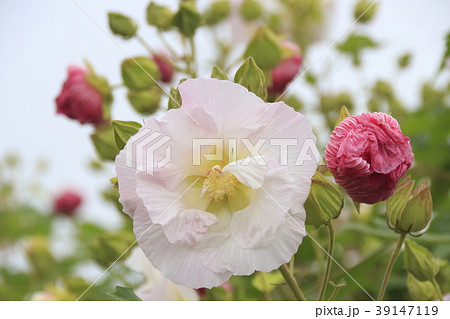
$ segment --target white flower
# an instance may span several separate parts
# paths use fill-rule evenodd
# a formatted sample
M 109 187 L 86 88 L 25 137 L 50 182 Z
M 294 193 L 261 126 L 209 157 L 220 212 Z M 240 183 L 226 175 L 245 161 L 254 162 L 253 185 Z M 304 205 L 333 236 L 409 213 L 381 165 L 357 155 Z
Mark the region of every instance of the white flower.
M 197 292 L 193 289 L 178 285 L 175 284 L 168 279 L 162 276 L 162 274 L 150 263 L 140 248 L 135 247 L 125 262 L 126 265 L 131 269 L 144 275 L 145 282 L 142 286 L 135 290 L 136 295 L 143 300 L 148 301 L 195 301 L 199 300 Z
M 231 275 L 249 275 L 256 270 L 268 272 L 289 261 L 298 248 L 305 234 L 304 226 L 305 214 L 303 204 L 309 194 L 311 178 L 317 167 L 316 159 L 297 162 L 303 145 L 314 145 L 315 139 L 311 127 L 303 116 L 282 102 L 266 103 L 243 87 L 232 82 L 213 79 L 197 79 L 184 81 L 179 87 L 183 107 L 169 111 L 159 119 L 152 116 L 135 136 L 131 138 L 116 159 L 116 169 L 118 177 L 120 198 L 124 211 L 134 219 L 134 230 L 140 246 L 153 265 L 175 283 L 194 288 L 218 286 L 228 280 Z M 153 150 L 155 136 L 172 138 L 154 151 L 142 151 L 143 143 L 147 143 L 146 149 Z M 201 147 L 199 155 L 195 147 L 200 138 L 209 141 L 223 141 L 223 145 Z M 166 162 L 168 148 L 172 152 L 168 163 L 159 168 L 160 164 Z M 147 174 L 149 165 L 156 168 L 152 174 Z M 210 158 L 216 153 L 223 158 Z M 289 146 L 279 147 L 288 140 Z

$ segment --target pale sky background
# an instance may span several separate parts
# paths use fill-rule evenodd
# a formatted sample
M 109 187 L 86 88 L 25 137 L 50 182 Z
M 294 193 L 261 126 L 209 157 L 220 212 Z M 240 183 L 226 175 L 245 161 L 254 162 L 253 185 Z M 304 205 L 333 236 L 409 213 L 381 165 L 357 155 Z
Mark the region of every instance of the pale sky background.
M 39 158 L 47 158 L 50 163 L 50 170 L 40 182 L 52 193 L 66 187 L 80 188 L 85 197 L 81 217 L 113 227 L 120 218 L 112 206 L 103 201 L 99 191 L 107 186 L 109 178 L 115 176 L 113 166 L 109 165 L 105 173 L 96 173 L 87 169 L 88 161 L 96 156 L 89 139 L 92 128 L 55 114 L 54 99 L 60 90 L 69 64 L 81 64 L 86 57 L 94 66 L 98 73 L 107 77 L 112 85 L 120 82 L 120 62 L 128 56 L 71 0 L 50 0 L 34 1 L 2 0 L 2 9 L 0 13 L 0 35 L 2 43 L 0 55 L 0 155 L 14 151 L 21 156 L 25 164 L 25 177 L 29 176 L 31 169 Z M 450 1 L 444 0 L 380 0 L 378 13 L 374 21 L 367 26 L 355 25 L 349 32 L 357 30 L 369 34 L 383 45 L 383 49 L 367 53 L 363 57 L 364 66 L 363 76 L 367 79 L 394 79 L 402 98 L 411 105 L 415 104 L 420 93 L 418 89 L 422 79 L 432 79 L 443 53 L 445 35 L 450 29 Z M 134 17 L 141 27 L 141 33 L 156 49 L 159 43 L 153 40 L 152 29 L 145 24 L 145 9 L 150 0 L 120 1 L 116 0 L 76 0 L 108 32 L 107 11 L 118 11 Z M 312 64 L 352 23 L 353 0 L 333 1 L 329 24 L 329 31 L 323 42 L 312 47 L 307 63 Z M 328 53 L 313 67 L 319 69 L 325 65 L 331 65 L 330 78 L 320 85 L 329 92 L 345 87 L 353 90 L 360 89 L 360 77 L 354 75 L 350 61 L 344 58 L 335 59 L 334 53 Z M 132 111 L 125 98 L 125 90 L 119 88 L 114 95 L 113 115 L 115 119 L 141 121 L 142 117 Z M 399 77 L 396 71 L 396 60 L 399 55 L 408 51 L 414 54 L 411 68 Z M 131 55 L 143 55 L 145 51 L 136 40 L 125 41 L 115 38 Z M 207 62 L 210 42 L 199 40 L 199 50 L 202 60 Z M 304 84 L 300 81 L 293 89 L 299 96 L 303 95 Z M 209 77 L 210 71 L 203 67 L 200 77 Z M 175 6 L 178 1 L 165 1 Z M 198 1 L 201 6 L 209 1 Z

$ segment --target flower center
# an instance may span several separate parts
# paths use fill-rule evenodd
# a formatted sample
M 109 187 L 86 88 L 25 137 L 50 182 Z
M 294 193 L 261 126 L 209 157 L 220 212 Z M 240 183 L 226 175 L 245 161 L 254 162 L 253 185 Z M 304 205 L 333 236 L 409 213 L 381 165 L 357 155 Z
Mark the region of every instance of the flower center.
M 218 164 L 216 165 L 206 173 L 206 177 L 203 184 L 203 188 L 201 193 L 202 197 L 205 193 L 216 201 L 221 200 L 226 196 L 233 196 L 235 193 L 235 187 L 239 182 L 236 177 L 232 174 L 228 172 L 223 172 Z

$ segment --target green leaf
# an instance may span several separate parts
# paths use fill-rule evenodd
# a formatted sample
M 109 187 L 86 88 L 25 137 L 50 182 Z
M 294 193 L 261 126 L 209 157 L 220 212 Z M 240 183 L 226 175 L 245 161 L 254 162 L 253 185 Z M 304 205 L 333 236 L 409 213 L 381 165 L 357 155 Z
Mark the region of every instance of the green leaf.
M 141 124 L 133 121 L 121 121 L 115 120 L 111 122 L 112 127 L 114 131 L 114 135 L 116 144 L 119 149 L 123 149 L 125 146 L 130 137 L 136 134 L 142 126 Z
M 401 55 L 398 60 L 398 64 L 399 68 L 403 69 L 408 67 L 410 65 L 412 57 L 411 53 L 406 53 L 402 55 Z
M 173 18 L 172 23 L 182 34 L 189 38 L 193 37 L 198 27 L 200 26 L 202 19 L 195 6 L 195 3 L 191 1 L 182 1 L 178 11 Z
M 271 30 L 261 27 L 256 30 L 256 31 L 247 48 L 244 54 L 245 57 L 253 57 L 256 63 L 260 68 L 265 69 L 270 69 L 278 65 L 281 59 L 282 55 L 282 50 L 279 44 L 278 40 Z
M 136 34 L 138 27 L 136 23 L 130 18 L 122 14 L 118 13 L 111 12 L 108 13 L 109 25 L 111 30 L 114 34 L 119 35 L 126 39 L 132 38 Z
M 341 108 L 339 116 L 336 122 L 335 126 L 338 126 L 339 123 L 343 121 L 346 117 L 350 116 L 350 114 L 346 106 L 344 104 Z
M 228 80 L 228 76 L 216 65 L 214 65 L 212 71 L 211 78 L 215 78 L 221 80 Z
M 127 287 L 123 287 L 117 286 L 116 287 L 114 292 L 108 292 L 107 295 L 114 301 L 142 301 L 134 292 L 131 288 Z
M 375 48 L 379 45 L 370 38 L 366 36 L 351 34 L 344 42 L 339 44 L 336 48 L 341 52 L 348 55 L 353 58 L 353 63 L 355 66 L 359 66 L 361 62 L 360 58 L 361 54 L 364 49 Z
M 180 107 L 182 103 L 182 99 L 178 89 L 178 87 L 176 88 L 171 88 L 168 103 L 168 109 L 175 109 L 180 108 Z M 179 83 L 178 85 L 179 85 L 188 79 L 184 78 L 182 78 Z

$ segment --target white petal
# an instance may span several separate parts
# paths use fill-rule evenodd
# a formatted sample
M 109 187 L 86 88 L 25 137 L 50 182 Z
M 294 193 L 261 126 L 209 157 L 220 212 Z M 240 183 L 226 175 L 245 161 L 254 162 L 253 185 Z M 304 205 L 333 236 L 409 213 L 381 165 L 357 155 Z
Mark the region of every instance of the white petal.
M 207 111 L 214 119 L 220 134 L 224 137 L 239 137 L 244 131 L 246 135 L 252 130 L 256 129 L 259 125 L 252 125 L 263 113 L 267 107 L 265 103 L 258 97 L 242 86 L 229 81 L 225 81 L 214 79 L 190 79 L 180 84 L 179 89 L 182 100 L 182 107 L 188 112 L 193 109 L 199 107 Z
M 280 230 L 279 234 L 269 241 L 268 246 L 251 249 L 243 249 L 234 241 L 230 235 L 223 234 L 207 234 L 198 247 L 201 260 L 205 266 L 214 271 L 219 272 L 229 271 L 236 275 L 249 275 L 255 271 L 269 272 L 280 267 L 283 264 L 289 262 L 290 258 L 295 254 L 303 238 L 306 234 L 304 224 L 305 212 L 294 215 L 286 215 L 284 224 Z
M 222 169 L 223 171 L 232 173 L 240 182 L 249 187 L 253 189 L 259 189 L 264 182 L 264 177 L 266 170 L 266 166 L 263 165 L 264 161 L 263 157 L 248 158 L 252 161 L 249 164 L 247 159 L 243 159 L 230 163 Z
M 137 172 L 137 194 L 143 202 L 150 218 L 151 218 L 152 222 L 161 225 L 167 224 L 176 217 L 179 211 L 183 209 L 181 195 L 181 188 L 176 192 L 169 191 L 164 184 L 158 177 L 146 174 L 147 173 Z
M 137 197 L 136 188 L 137 184 L 136 171 L 135 169 L 126 164 L 126 154 L 123 149 L 116 158 L 115 164 L 116 172 L 118 179 L 118 185 L 120 196 L 119 201 L 123 206 L 123 211 L 131 217 L 133 217 L 135 211 L 137 206 L 141 200 Z
M 290 107 L 287 106 L 282 102 L 270 104 L 269 110 L 257 121 L 265 124 L 263 127 L 251 135 L 249 139 L 253 145 L 260 139 L 270 137 L 271 141 L 278 139 L 284 140 L 289 139 L 296 141 L 296 145 L 289 145 L 287 148 L 287 166 L 290 174 L 296 181 L 298 185 L 293 207 L 291 209 L 293 214 L 299 212 L 309 194 L 311 179 L 317 168 L 318 163 L 313 153 L 319 156 L 315 143 L 316 139 L 312 131 L 312 128 L 303 115 L 295 111 Z M 263 157 L 281 164 L 281 159 L 280 146 L 269 143 L 265 143 L 258 151 Z M 296 164 L 299 155 L 302 154 L 302 147 L 304 147 L 303 151 L 307 151 L 307 154 L 311 155 L 311 160 L 306 160 L 300 165 Z
M 161 271 L 162 274 L 173 282 L 182 285 L 192 288 L 198 288 L 203 287 L 210 288 L 221 285 L 231 277 L 231 273 L 227 271 L 219 272 L 215 272 L 205 267 L 191 245 L 171 244 L 167 239 L 160 225 L 152 224 L 144 207 L 139 205 L 134 217 L 134 229 L 139 245 L 154 266 Z
M 265 181 L 257 195 L 247 207 L 233 214 L 231 222 L 231 234 L 236 243 L 243 248 L 251 248 L 266 245 L 270 240 L 276 236 L 280 228 L 285 222 L 285 218 L 286 212 L 290 209 L 295 192 L 296 184 L 294 180 L 288 174 L 286 167 L 279 167 L 268 171 L 265 178 Z
M 195 243 L 199 238 L 203 234 L 208 230 L 209 226 L 216 224 L 218 221 L 217 217 L 207 212 L 196 209 L 191 209 L 185 206 L 184 195 L 181 191 L 181 189 L 177 192 L 173 192 L 167 189 L 157 177 L 138 172 L 138 183 L 137 192 L 144 204 L 149 216 L 153 223 L 161 225 L 169 242 L 174 243 L 185 243 L 191 245 Z
M 193 209 L 189 209 L 178 212 L 175 218 L 165 225 L 163 225 L 163 229 L 168 239 L 172 243 L 194 245 L 201 236 L 207 232 L 209 227 L 218 223 L 218 218 L 214 215 L 204 211 Z

